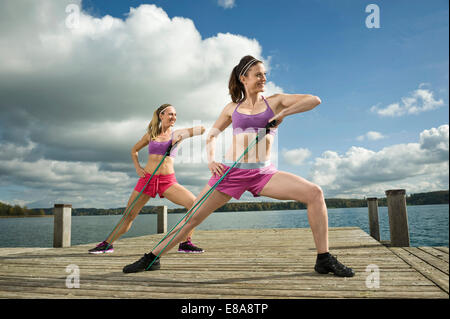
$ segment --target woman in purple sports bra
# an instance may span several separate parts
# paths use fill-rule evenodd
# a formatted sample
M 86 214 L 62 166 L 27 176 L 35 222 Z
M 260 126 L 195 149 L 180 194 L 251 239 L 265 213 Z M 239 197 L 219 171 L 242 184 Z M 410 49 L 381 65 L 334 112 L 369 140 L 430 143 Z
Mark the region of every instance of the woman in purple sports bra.
M 321 188 L 299 176 L 277 170 L 270 162 L 270 153 L 276 129 L 272 129 L 225 177 L 168 246 L 162 250 L 174 236 L 170 236 L 152 251 L 133 264 L 126 266 L 122 271 L 129 272 L 158 269 L 160 265 L 159 258 L 147 269 L 157 255 L 166 253 L 214 211 L 229 201 L 232 197 L 238 199 L 247 190 L 255 196 L 264 196 L 281 200 L 295 200 L 307 204 L 308 219 L 312 231 L 317 252 L 315 271 L 323 274 L 331 272 L 338 276 L 349 277 L 354 275 L 353 270 L 339 262 L 336 257 L 329 254 L 328 239 L 328 224 L 327 209 Z M 195 203 L 213 186 L 234 162 L 238 159 L 260 130 L 265 131 L 265 126 L 272 120 L 276 121 L 276 128 L 286 116 L 304 112 L 311 110 L 322 102 L 317 96 L 306 94 L 276 94 L 266 98 L 262 94 L 265 88 L 266 72 L 262 61 L 246 55 L 233 69 L 229 82 L 229 92 L 233 101 L 226 105 L 207 137 L 208 166 L 213 176 L 197 198 Z M 233 142 L 223 161 L 216 163 L 215 156 L 216 136 L 231 124 L 233 128 Z M 181 225 L 172 232 L 175 234 Z
M 135 199 L 145 186 L 145 188 L 131 210 L 127 215 L 124 220 L 120 222 L 115 230 L 101 243 L 89 251 L 89 253 L 96 254 L 113 252 L 113 242 L 129 230 L 133 221 L 150 198 L 155 198 L 157 194 L 162 198 L 166 198 L 172 202 L 188 209 L 192 207 L 195 197 L 191 192 L 177 182 L 174 169 L 174 159 L 178 147 L 174 147 L 153 176 L 148 184 L 147 183 L 171 144 L 193 136 L 203 134 L 205 130 L 204 126 L 200 126 L 187 129 L 181 129 L 173 131 L 172 128 L 176 121 L 176 110 L 171 104 L 163 104 L 154 112 L 153 117 L 148 127 L 148 132 L 144 135 L 140 141 L 135 144 L 131 151 L 131 156 L 138 176 L 140 177 L 128 201 L 127 208 L 131 205 Z M 202 253 L 203 249 L 199 248 L 191 242 L 191 238 L 193 231 L 190 231 L 179 245 L 178 252 L 189 253 Z M 149 154 L 145 168 L 141 167 L 138 158 L 138 152 L 147 145 Z

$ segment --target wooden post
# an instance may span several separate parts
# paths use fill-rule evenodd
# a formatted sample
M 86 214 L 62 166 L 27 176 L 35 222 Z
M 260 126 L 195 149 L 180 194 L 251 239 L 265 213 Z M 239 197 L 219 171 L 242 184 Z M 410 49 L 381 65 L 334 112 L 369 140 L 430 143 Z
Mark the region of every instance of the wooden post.
M 66 247 L 71 247 L 71 221 L 72 205 L 68 204 L 54 204 L 54 228 L 53 247 L 57 248 Z
M 399 189 L 395 190 L 389 190 L 385 191 L 387 199 L 388 210 L 390 231 L 390 243 L 392 247 L 409 247 L 410 245 L 407 213 L 406 204 L 406 191 L 403 189 Z
M 167 206 L 163 205 L 165 206 L 159 206 L 157 209 L 157 233 L 166 233 L 167 231 Z
M 380 241 L 379 221 L 378 218 L 378 201 L 376 197 L 371 197 L 373 198 L 367 198 L 368 204 L 368 212 L 369 224 L 370 234 L 375 240 Z

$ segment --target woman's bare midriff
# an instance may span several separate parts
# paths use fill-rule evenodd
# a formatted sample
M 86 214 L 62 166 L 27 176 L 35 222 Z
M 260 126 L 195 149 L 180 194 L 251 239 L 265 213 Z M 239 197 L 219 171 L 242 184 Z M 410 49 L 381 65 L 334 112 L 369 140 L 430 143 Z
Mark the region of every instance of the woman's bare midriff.
M 265 162 L 270 160 L 270 153 L 274 138 L 272 135 L 265 135 L 265 137 L 259 141 L 260 142 L 249 149 L 247 154 L 242 158 L 240 162 L 246 162 L 250 163 L 257 162 Z M 226 153 L 225 160 L 234 162 L 243 154 L 246 149 L 255 139 L 257 134 L 255 133 L 241 133 L 233 136 L 233 143 Z
M 173 166 L 174 161 L 172 157 L 166 156 L 166 157 L 156 173 L 156 175 L 166 175 L 175 173 L 174 168 L 174 164 Z M 152 174 L 157 167 L 163 157 L 163 155 L 152 154 L 150 155 L 149 155 L 147 163 L 144 169 L 147 173 Z

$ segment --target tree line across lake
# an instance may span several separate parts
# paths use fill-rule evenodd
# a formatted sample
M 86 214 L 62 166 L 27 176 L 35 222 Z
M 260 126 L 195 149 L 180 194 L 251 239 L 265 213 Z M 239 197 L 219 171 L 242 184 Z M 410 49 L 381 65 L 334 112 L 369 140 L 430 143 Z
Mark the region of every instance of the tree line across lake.
M 295 210 L 306 209 L 306 205 L 302 203 L 294 201 L 276 201 L 272 202 L 238 202 L 228 203 L 215 211 L 219 212 L 250 211 L 277 210 Z M 433 192 L 412 194 L 406 197 L 407 205 L 420 205 L 449 204 L 449 190 L 444 191 L 437 191 Z M 53 215 L 53 208 L 30 209 L 25 206 L 23 207 L 16 205 L 13 206 L 0 202 L 0 216 L 21 216 L 25 217 L 30 216 L 40 216 Z M 367 207 L 367 199 L 346 199 L 332 198 L 330 199 L 325 199 L 328 208 L 340 208 Z M 72 215 L 76 216 L 99 215 L 117 215 L 124 213 L 124 208 L 99 209 L 93 208 L 72 208 Z M 146 206 L 142 209 L 141 214 L 150 214 L 156 212 L 157 206 Z M 168 212 L 177 213 L 183 213 L 187 210 L 183 208 L 175 208 L 173 209 L 168 209 Z M 378 198 L 378 206 L 387 206 L 386 198 Z

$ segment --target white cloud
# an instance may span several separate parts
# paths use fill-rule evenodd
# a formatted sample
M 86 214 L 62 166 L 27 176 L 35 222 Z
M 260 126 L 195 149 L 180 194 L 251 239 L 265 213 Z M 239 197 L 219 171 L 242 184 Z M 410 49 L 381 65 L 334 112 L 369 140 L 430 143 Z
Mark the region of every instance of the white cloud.
M 306 159 L 310 157 L 312 152 L 307 149 L 301 148 L 297 148 L 299 149 L 290 149 L 292 150 L 283 149 L 281 155 L 282 153 L 283 158 L 288 164 L 295 165 L 302 165 Z
M 401 102 L 397 102 L 390 104 L 384 108 L 381 108 L 377 105 L 371 107 L 371 111 L 381 116 L 396 117 L 396 116 L 411 115 L 411 114 L 416 115 L 420 113 L 433 110 L 439 107 L 444 105 L 443 99 L 436 100 L 432 91 L 428 89 L 424 89 L 423 87 L 428 85 L 424 83 L 421 83 L 418 89 L 411 93 L 409 96 L 401 98 Z
M 24 158 L 17 158 L 13 160 L 0 160 L 0 175 L 2 175 L 2 179 L 0 183 L 0 188 L 3 187 L 9 188 L 13 185 L 19 185 L 27 189 L 25 193 L 27 203 L 38 201 L 47 200 L 47 205 L 44 207 L 51 207 L 54 203 L 61 202 L 70 203 L 77 207 L 81 207 L 78 205 L 94 205 L 90 207 L 100 207 L 108 203 L 111 205 L 124 206 L 124 201 L 129 195 L 130 189 L 135 181 L 125 173 L 100 170 L 99 165 L 94 163 L 86 163 L 62 161 L 55 161 L 42 159 L 32 162 L 24 160 Z M 25 199 L 18 199 L 19 203 Z M 124 187 L 116 187 L 120 185 Z
M 92 122 L 108 120 L 117 121 L 132 117 L 150 117 L 153 109 L 167 101 L 177 106 L 181 117 L 185 120 L 199 119 L 212 121 L 229 101 L 227 81 L 232 68 L 243 55 L 250 54 L 261 58 L 262 49 L 257 41 L 238 35 L 220 33 L 213 37 L 202 39 L 192 20 L 180 17 L 169 18 L 163 10 L 153 5 L 142 5 L 137 8 L 131 8 L 126 20 L 109 17 L 95 18 L 82 11 L 78 27 L 70 29 L 65 26 L 65 3 L 61 1 L 30 2 L 25 19 L 21 13 L 9 17 L 0 13 L 2 20 L 13 26 L 2 37 L 5 44 L 0 53 L 0 84 L 4 90 L 3 106 L 11 108 L 19 106 L 27 114 L 47 123 L 69 118 L 71 122 L 84 121 L 89 117 Z M 14 2 L 2 2 L 0 12 L 9 12 L 4 7 L 14 7 Z M 28 28 L 29 32 L 16 33 L 18 24 Z
M 431 151 L 436 153 L 440 153 L 440 158 L 445 158 L 449 151 L 449 125 L 443 125 L 438 128 L 432 128 L 429 130 L 424 130 L 420 135 L 420 145 L 422 149 Z
M 235 0 L 218 0 L 218 5 L 226 9 L 230 9 L 234 7 L 235 5 Z
M 370 131 L 365 134 L 357 137 L 358 142 L 359 141 L 363 141 L 367 139 L 367 140 L 372 141 L 379 140 L 387 137 L 383 135 L 384 134 L 374 131 Z
M 143 5 L 131 9 L 124 20 L 107 16 L 97 18 L 81 10 L 78 23 L 67 27 L 68 13 L 66 9 L 68 4 L 82 5 L 81 0 L 59 1 L 42 0 L 38 1 L 0 1 L 0 85 L 2 92 L 0 105 L 0 199 L 41 203 L 60 198 L 68 198 L 73 205 L 89 205 L 93 207 L 115 207 L 124 205 L 137 178 L 130 157 L 130 149 L 142 136 L 155 108 L 164 103 L 176 105 L 178 116 L 177 128 L 194 123 L 210 125 L 230 100 L 227 86 L 230 73 L 242 56 L 250 54 L 265 61 L 270 71 L 270 60 L 262 57 L 262 48 L 257 40 L 234 34 L 222 33 L 204 39 L 190 19 L 179 17 L 170 18 L 165 11 L 154 5 Z M 208 173 L 206 163 L 176 165 L 177 174 L 187 188 L 196 193 L 205 184 Z M 267 82 L 267 94 L 281 93 L 282 89 L 272 82 Z M 203 178 L 186 178 L 194 173 Z M 145 149 L 140 160 L 145 163 Z M 20 189 L 21 193 L 12 193 L 14 188 Z
M 349 197 L 364 193 L 368 195 L 373 194 L 383 195 L 385 190 L 393 188 L 405 188 L 408 192 L 429 191 L 441 189 L 448 189 L 449 175 L 449 164 L 448 160 L 449 152 L 449 125 L 443 125 L 438 128 L 431 128 L 420 133 L 419 143 L 398 144 L 386 147 L 377 152 L 360 147 L 352 147 L 343 155 L 333 151 L 325 151 L 321 157 L 315 159 L 310 178 L 314 182 L 323 187 L 328 196 L 345 196 Z

